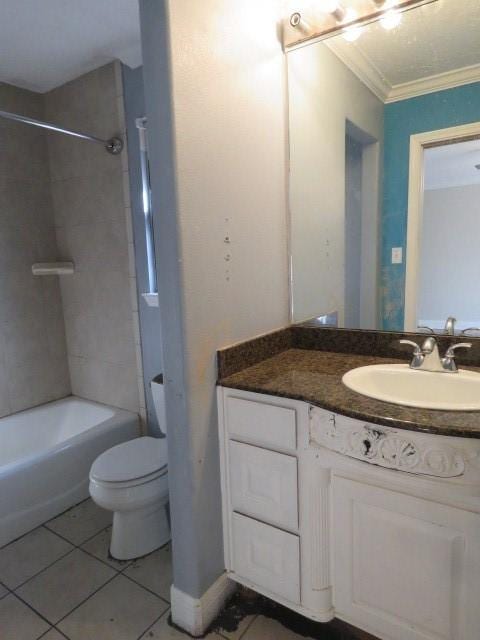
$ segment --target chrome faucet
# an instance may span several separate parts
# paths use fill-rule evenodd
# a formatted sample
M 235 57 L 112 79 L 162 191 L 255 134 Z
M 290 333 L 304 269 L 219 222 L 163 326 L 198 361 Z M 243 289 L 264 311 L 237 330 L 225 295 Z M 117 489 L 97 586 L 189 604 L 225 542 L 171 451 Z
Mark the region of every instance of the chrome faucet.
M 458 372 L 455 360 L 455 351 L 459 348 L 470 348 L 473 343 L 460 343 L 451 345 L 447 350 L 444 357 L 440 358 L 437 341 L 434 337 L 430 336 L 424 340 L 421 346 L 410 340 L 400 340 L 400 344 L 407 344 L 414 347 L 413 356 L 412 360 L 410 364 L 410 368 L 421 371 L 454 373 Z
M 451 316 L 447 318 L 444 330 L 444 334 L 449 335 L 455 335 L 455 326 L 457 319 Z
M 445 355 L 441 360 L 444 371 L 452 373 L 458 372 L 455 360 L 455 353 L 456 349 L 463 348 L 471 348 L 473 343 L 458 343 L 452 345 L 446 350 Z

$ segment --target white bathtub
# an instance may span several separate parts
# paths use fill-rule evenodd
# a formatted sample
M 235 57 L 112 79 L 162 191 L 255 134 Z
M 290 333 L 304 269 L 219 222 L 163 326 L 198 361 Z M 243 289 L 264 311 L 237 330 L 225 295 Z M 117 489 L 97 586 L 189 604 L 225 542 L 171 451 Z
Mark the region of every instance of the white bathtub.
M 139 420 L 136 414 L 72 396 L 0 419 L 0 547 L 88 497 L 88 478 L 91 465 L 99 454 L 116 444 L 137 437 L 139 433 Z

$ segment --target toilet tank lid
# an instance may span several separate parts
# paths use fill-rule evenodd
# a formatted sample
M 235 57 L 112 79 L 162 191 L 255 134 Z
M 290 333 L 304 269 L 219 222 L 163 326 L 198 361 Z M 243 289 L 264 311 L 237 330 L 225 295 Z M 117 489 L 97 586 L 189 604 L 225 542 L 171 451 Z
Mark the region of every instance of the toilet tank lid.
M 156 472 L 167 466 L 167 442 L 165 438 L 156 438 L 145 436 L 122 443 L 111 448 L 99 456 L 92 465 L 90 476 L 97 480 L 107 482 L 125 482 L 138 479 Z

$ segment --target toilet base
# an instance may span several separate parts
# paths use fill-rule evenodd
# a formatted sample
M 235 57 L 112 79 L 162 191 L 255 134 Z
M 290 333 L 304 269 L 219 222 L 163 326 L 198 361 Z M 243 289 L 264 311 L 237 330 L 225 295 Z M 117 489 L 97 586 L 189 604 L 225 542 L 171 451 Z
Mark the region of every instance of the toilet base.
M 111 542 L 110 547 L 110 553 L 113 558 L 119 560 L 130 560 L 147 555 L 167 543 L 171 537 L 168 514 L 168 503 L 163 502 L 136 510 L 121 512 L 114 512 Z

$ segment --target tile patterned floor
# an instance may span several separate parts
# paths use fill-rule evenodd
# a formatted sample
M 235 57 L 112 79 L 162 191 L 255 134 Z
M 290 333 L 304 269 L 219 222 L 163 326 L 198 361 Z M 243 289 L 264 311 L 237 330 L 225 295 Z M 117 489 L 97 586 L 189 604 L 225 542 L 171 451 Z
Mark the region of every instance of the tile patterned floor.
M 108 557 L 111 514 L 99 509 L 92 501 L 87 500 L 42 526 L 0 549 L 0 640 L 148 640 L 188 640 L 189 636 L 169 625 L 169 594 L 172 574 L 170 544 L 144 558 L 131 562 L 119 562 Z M 301 640 L 305 637 L 288 630 L 277 621 L 262 615 L 249 615 L 242 620 L 235 631 L 229 632 L 221 629 L 208 635 L 206 640 Z

